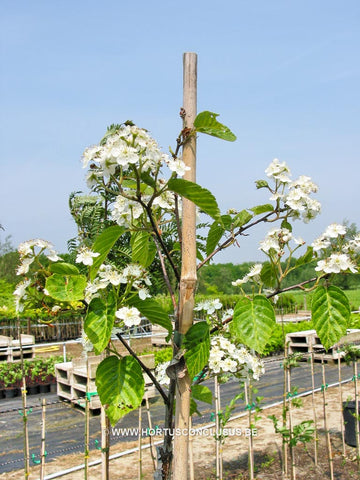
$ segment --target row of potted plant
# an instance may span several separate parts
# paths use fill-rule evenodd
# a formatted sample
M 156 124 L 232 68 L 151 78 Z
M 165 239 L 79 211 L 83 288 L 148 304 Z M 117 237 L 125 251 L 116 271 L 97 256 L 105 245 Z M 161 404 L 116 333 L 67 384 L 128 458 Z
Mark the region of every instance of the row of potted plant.
M 15 362 L 11 363 L 5 362 L 0 363 L 0 391 L 4 391 L 6 396 L 10 396 L 15 393 L 16 390 L 21 388 L 24 375 L 25 378 L 27 389 L 31 394 L 31 389 L 46 385 L 55 384 L 55 364 L 63 362 L 63 356 L 53 356 L 47 358 L 39 357 L 29 360 L 24 360 L 23 365 L 23 370 L 20 362 Z

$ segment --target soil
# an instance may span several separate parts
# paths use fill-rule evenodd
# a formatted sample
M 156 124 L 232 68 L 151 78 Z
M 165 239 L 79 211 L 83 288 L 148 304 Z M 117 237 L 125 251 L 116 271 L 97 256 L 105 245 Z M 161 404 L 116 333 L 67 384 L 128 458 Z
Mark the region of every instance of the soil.
M 267 416 L 274 415 L 281 420 L 281 406 L 273 406 L 262 411 L 256 425 L 257 435 L 253 437 L 255 469 L 255 478 L 265 480 L 290 479 L 290 460 L 287 476 L 282 476 L 282 448 L 280 435 L 274 433 L 273 423 Z M 338 386 L 326 389 L 327 428 L 330 434 L 333 475 L 334 480 L 345 480 L 360 479 L 359 468 L 356 461 L 356 448 L 346 445 L 343 452 L 341 399 Z M 314 395 L 318 429 L 318 461 L 316 466 L 314 460 L 314 442 L 297 445 L 294 449 L 296 479 L 319 480 L 330 478 L 330 465 L 324 425 L 323 408 L 324 410 L 323 394 L 319 392 Z M 227 427 L 238 434 L 227 437 L 223 449 L 223 479 L 244 480 L 250 478 L 248 468 L 248 448 L 249 438 L 238 432 L 245 432 L 248 420 L 245 415 L 230 422 Z M 192 437 L 192 445 L 196 480 L 215 480 L 215 443 L 212 436 L 197 435 Z M 110 479 L 133 480 L 139 478 L 139 457 L 137 452 L 110 461 Z M 83 464 L 83 456 L 77 454 L 60 457 L 46 464 L 46 475 Z M 298 409 L 292 408 L 293 424 L 297 424 L 304 420 L 311 420 L 313 416 L 312 396 L 302 397 L 303 406 Z M 142 452 L 142 479 L 153 479 L 153 464 L 149 448 Z M 111 449 L 110 455 L 137 447 L 137 442 L 122 442 Z M 354 398 L 354 383 L 350 382 L 342 387 L 343 400 Z M 0 479 L 15 480 L 25 477 L 22 469 L 17 471 L 1 474 Z M 84 469 L 61 476 L 63 480 L 79 480 L 84 478 Z M 89 480 L 101 479 L 101 465 L 89 468 Z M 32 466 L 29 480 L 39 479 L 39 466 Z M 100 452 L 91 453 L 90 463 L 100 457 Z M 143 438 L 143 444 L 149 444 L 149 438 Z

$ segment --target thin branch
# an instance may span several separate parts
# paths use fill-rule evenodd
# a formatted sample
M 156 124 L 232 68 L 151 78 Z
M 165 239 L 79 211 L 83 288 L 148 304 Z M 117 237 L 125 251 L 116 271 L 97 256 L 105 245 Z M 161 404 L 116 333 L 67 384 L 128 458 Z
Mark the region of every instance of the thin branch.
M 138 362 L 141 367 L 150 378 L 159 392 L 163 399 L 165 404 L 168 405 L 169 401 L 169 399 L 167 395 L 151 371 L 140 359 L 132 349 L 129 344 L 125 341 L 120 333 L 116 333 L 116 335 L 123 345 L 128 351 Z
M 157 250 L 161 266 L 164 279 L 168 289 L 173 305 L 175 311 L 177 307 L 177 305 L 175 297 L 170 281 L 166 268 L 162 252 L 158 244 L 158 242 L 156 238 L 154 238 L 154 242 Z
M 240 227 L 239 230 L 226 240 L 217 248 L 206 258 L 196 267 L 199 269 L 205 264 L 214 256 L 218 253 L 232 244 L 237 236 L 242 235 L 245 231 L 254 226 L 262 222 L 267 222 L 269 217 L 275 213 L 277 214 L 276 220 L 281 212 L 277 210 L 270 212 L 265 215 L 259 219 L 243 227 Z

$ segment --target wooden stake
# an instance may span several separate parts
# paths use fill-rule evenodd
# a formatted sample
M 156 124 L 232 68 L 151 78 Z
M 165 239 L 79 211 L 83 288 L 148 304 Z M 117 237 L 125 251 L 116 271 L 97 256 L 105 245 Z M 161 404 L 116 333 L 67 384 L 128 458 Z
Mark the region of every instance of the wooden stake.
M 154 472 L 156 469 L 156 452 L 154 451 L 154 447 L 152 437 L 152 435 L 149 435 L 149 442 L 150 448 L 149 448 L 152 460 Z M 152 430 L 152 423 L 150 411 L 148 396 L 148 394 L 146 391 L 145 396 L 145 401 L 147 414 L 148 424 L 150 431 Z
M 216 432 L 215 441 L 215 447 L 216 469 L 216 480 L 221 480 L 222 477 L 221 472 L 221 448 L 220 444 L 221 440 L 221 431 L 219 414 L 220 412 L 219 386 L 217 375 L 215 376 L 214 381 L 214 393 L 215 415 L 215 428 Z
M 310 357 L 311 367 L 312 390 L 312 407 L 313 411 L 314 429 L 315 427 L 314 434 L 315 434 L 314 439 L 314 461 L 316 467 L 318 464 L 318 440 L 319 442 L 317 423 L 317 415 L 316 410 L 315 393 L 314 366 L 314 352 L 312 352 Z
M 345 436 L 344 426 L 343 421 L 343 398 L 342 385 L 341 364 L 341 360 L 340 355 L 339 353 L 338 362 L 338 371 L 339 391 L 340 412 L 341 438 L 342 436 L 342 454 L 344 458 L 346 457 Z
M 46 400 L 44 397 L 42 400 L 42 419 L 41 440 L 41 457 L 40 476 L 40 480 L 44 480 L 45 474 L 45 465 L 46 453 L 45 446 L 46 424 Z
M 189 440 L 189 480 L 195 480 L 194 466 L 193 447 L 193 435 L 190 435 Z M 192 429 L 192 417 L 190 417 L 189 423 L 189 427 L 191 431 Z
M 85 408 L 85 427 L 84 438 L 85 442 L 84 457 L 84 480 L 88 480 L 89 468 L 89 404 L 90 402 L 88 394 L 89 392 L 89 369 L 88 360 L 86 357 L 87 384 L 86 382 Z
M 177 327 L 180 336 L 185 334 L 191 326 L 193 322 L 194 296 L 197 278 L 196 271 L 196 211 L 195 204 L 183 198 L 182 239 L 182 266 L 180 284 L 179 319 Z M 174 450 L 176 454 L 174 458 L 173 480 L 188 480 L 188 452 L 189 436 L 185 434 L 189 427 L 190 393 L 191 380 L 187 372 L 184 376 L 177 379 L 176 398 L 175 427 L 182 433 L 174 437 Z M 184 128 L 192 129 L 194 120 L 196 116 L 197 82 L 197 55 L 193 53 L 185 53 L 183 59 L 183 107 L 185 111 L 184 118 Z M 196 182 L 196 135 L 191 135 L 183 148 L 183 160 L 190 170 L 185 173 L 184 178 L 193 182 Z
M 358 375 L 357 362 L 356 359 L 353 363 L 354 380 L 355 398 L 355 426 L 356 446 L 356 450 L 357 462 L 359 468 L 360 462 L 360 443 L 359 422 L 359 404 L 358 399 L 359 395 L 358 390 Z
M 288 406 L 289 428 L 289 447 L 291 466 L 291 480 L 296 480 L 296 470 L 295 465 L 294 448 L 292 444 L 293 433 L 292 410 L 292 405 L 291 398 L 289 395 L 288 402 Z M 286 370 L 287 374 L 288 384 L 287 386 L 288 394 L 291 394 L 291 368 L 289 365 Z
M 23 418 L 23 422 L 24 444 L 24 474 L 25 480 L 29 479 L 30 471 L 30 462 L 29 443 L 28 430 L 27 407 L 27 398 L 26 381 L 24 364 L 23 349 L 22 344 L 20 324 L 20 320 L 18 318 L 18 335 L 20 351 L 20 356 L 22 375 L 22 383 L 21 392 L 22 396 Z
M 141 404 L 138 409 L 138 417 L 139 421 L 138 422 L 138 480 L 142 480 L 142 409 Z
M 325 366 L 323 356 L 321 360 L 322 370 L 322 379 L 323 385 L 322 383 L 323 403 L 324 426 L 324 427 L 326 438 L 326 439 L 328 454 L 329 463 L 330 475 L 331 480 L 334 480 L 333 464 L 332 451 L 330 436 L 330 433 L 327 427 L 327 412 L 326 405 L 327 407 L 326 398 L 326 392 L 327 386 L 325 376 Z
M 252 480 L 254 479 L 254 460 L 253 449 L 252 426 L 252 414 L 250 402 L 252 397 L 250 387 L 250 383 L 244 382 L 244 388 L 246 408 L 248 409 L 248 424 L 250 432 L 251 433 L 248 438 L 248 453 L 249 475 L 249 479 Z M 249 391 L 247 390 L 249 386 Z
M 103 406 L 101 406 L 101 449 L 102 471 L 102 480 L 110 480 L 109 471 L 109 466 L 110 444 L 109 440 L 110 436 L 110 423 L 109 419 L 106 414 L 105 410 Z

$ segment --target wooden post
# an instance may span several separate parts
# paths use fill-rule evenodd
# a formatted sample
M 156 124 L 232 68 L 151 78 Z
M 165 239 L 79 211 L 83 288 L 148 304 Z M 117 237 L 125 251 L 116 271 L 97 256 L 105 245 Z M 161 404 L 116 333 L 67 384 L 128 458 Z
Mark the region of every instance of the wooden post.
M 106 414 L 105 410 L 103 406 L 101 406 L 101 447 L 102 473 L 101 480 L 109 480 L 110 476 L 109 475 L 109 466 L 110 444 L 110 423 L 109 419 Z
M 45 476 L 45 465 L 46 453 L 45 446 L 46 424 L 46 400 L 44 397 L 42 400 L 42 420 L 41 441 L 41 459 L 40 476 L 40 480 L 44 480 Z
M 179 317 L 178 328 L 180 336 L 185 334 L 191 326 L 193 322 L 194 296 L 197 278 L 196 271 L 196 206 L 190 201 L 183 199 L 182 236 L 182 266 L 180 284 Z M 173 480 L 188 480 L 188 453 L 189 435 L 185 434 L 189 428 L 190 391 L 191 380 L 187 372 L 183 377 L 177 379 L 176 392 L 176 401 L 175 424 L 176 430 L 181 435 L 175 435 L 174 442 L 174 457 Z M 197 102 L 197 55 L 193 53 L 185 53 L 183 57 L 183 107 L 185 111 L 184 118 L 184 128 L 192 128 L 196 116 Z M 190 137 L 183 147 L 183 160 L 190 170 L 185 172 L 184 179 L 196 182 L 196 135 Z

